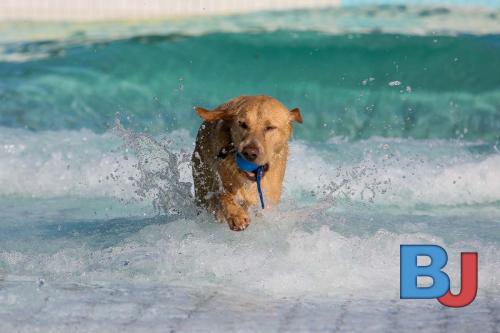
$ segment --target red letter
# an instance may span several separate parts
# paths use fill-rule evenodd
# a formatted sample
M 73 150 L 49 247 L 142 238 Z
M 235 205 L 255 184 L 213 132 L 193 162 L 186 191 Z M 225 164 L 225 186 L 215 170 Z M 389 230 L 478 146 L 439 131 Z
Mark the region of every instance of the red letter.
M 443 305 L 450 307 L 463 307 L 468 305 L 473 302 L 477 294 L 478 278 L 478 268 L 477 264 L 478 260 L 478 256 L 477 252 L 463 252 L 461 255 L 461 290 L 459 294 L 453 295 L 450 290 L 443 296 L 437 299 Z

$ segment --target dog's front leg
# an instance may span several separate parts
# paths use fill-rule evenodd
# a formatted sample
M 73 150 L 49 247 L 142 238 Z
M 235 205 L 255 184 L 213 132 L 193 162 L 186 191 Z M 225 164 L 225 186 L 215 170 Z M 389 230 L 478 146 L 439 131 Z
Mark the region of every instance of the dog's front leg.
M 228 224 L 230 228 L 235 231 L 239 231 L 243 230 L 247 228 L 250 222 L 246 209 L 236 202 L 235 196 L 229 193 L 222 193 L 220 197 L 220 202 L 222 210 L 224 217 Z

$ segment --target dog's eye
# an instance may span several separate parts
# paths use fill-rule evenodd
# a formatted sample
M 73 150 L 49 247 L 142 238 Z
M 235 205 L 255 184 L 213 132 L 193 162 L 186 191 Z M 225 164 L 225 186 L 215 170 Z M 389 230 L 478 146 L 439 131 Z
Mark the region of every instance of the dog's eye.
M 268 132 L 276 129 L 278 127 L 274 126 L 267 126 L 265 129 L 266 132 Z
M 248 129 L 248 125 L 244 122 L 239 122 L 239 126 L 244 129 Z

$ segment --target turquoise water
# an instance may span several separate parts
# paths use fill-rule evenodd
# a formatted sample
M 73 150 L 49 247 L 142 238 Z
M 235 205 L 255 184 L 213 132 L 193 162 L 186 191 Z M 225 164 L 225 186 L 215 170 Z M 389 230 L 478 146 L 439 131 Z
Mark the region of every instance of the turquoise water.
M 471 319 L 454 331 L 487 326 L 483 331 L 494 331 L 494 309 L 498 309 L 500 228 L 500 15 L 497 10 L 397 6 L 315 10 L 141 23 L 59 24 L 3 23 L 0 27 L 0 171 L 0 331 L 65 331 L 70 326 L 85 331 L 103 331 L 178 330 L 183 318 L 199 317 L 201 328 L 212 327 L 224 317 L 227 332 L 251 313 L 259 313 L 262 331 L 279 331 L 261 309 L 269 309 L 290 320 L 295 312 L 282 312 L 291 304 L 300 304 L 297 316 L 313 324 L 307 330 L 337 329 L 343 320 L 329 322 L 325 310 L 340 313 L 352 303 L 359 313 L 348 331 L 379 330 L 390 315 L 401 310 L 411 317 L 417 315 L 437 330 L 444 326 L 431 315 L 443 310 L 435 300 L 421 301 L 420 308 L 399 299 L 399 244 L 435 243 L 447 248 L 451 262 L 447 268 L 455 291 L 459 286 L 459 251 L 479 251 L 479 299 L 459 314 Z M 305 121 L 295 129 L 280 208 L 255 212 L 251 227 L 243 233 L 233 233 L 194 206 L 189 162 L 199 121 L 192 106 L 214 107 L 235 95 L 265 93 L 278 98 L 289 107 L 300 107 Z M 419 330 L 407 317 L 398 324 L 388 322 L 384 330 Z M 229 307 L 229 319 L 214 310 Z M 305 310 L 309 307 L 322 314 L 321 320 Z M 381 304 L 373 315 L 368 317 L 377 301 Z M 457 312 L 446 312 L 446 318 L 456 318 Z
M 31 52 L 48 52 L 51 56 L 15 64 L 4 63 L 0 66 L 1 86 L 0 124 L 9 127 L 22 127 L 36 131 L 86 128 L 101 133 L 110 128 L 117 113 L 127 126 L 156 134 L 184 127 L 194 134 L 199 121 L 192 109 L 195 104 L 213 108 L 223 101 L 242 94 L 271 94 L 291 107 L 298 104 L 307 116 L 305 125 L 297 128 L 297 137 L 309 140 L 324 140 L 332 136 L 340 136 L 352 139 L 366 139 L 374 136 L 425 139 L 458 139 L 494 141 L 499 140 L 500 74 L 500 36 L 410 36 L 382 33 L 346 35 L 328 35 L 316 32 L 278 31 L 267 33 L 209 33 L 201 36 L 157 35 L 140 36 L 127 39 L 90 43 L 33 42 L 8 46 L 6 52 L 22 49 Z

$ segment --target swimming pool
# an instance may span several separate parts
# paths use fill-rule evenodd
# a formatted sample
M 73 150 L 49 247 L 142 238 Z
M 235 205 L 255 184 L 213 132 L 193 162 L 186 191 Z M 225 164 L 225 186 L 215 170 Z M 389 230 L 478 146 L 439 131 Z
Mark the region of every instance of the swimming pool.
M 500 171 L 500 14 L 497 9 L 470 9 L 458 7 L 381 6 L 302 10 L 149 22 L 97 23 L 1 23 L 0 75 L 0 331 L 142 331 L 236 331 L 421 331 L 496 331 L 499 325 Z M 285 181 L 284 197 L 280 208 L 255 212 L 253 223 L 244 233 L 233 233 L 204 214 L 197 215 L 193 202 L 189 160 L 199 122 L 192 107 L 196 105 L 211 108 L 239 94 L 271 94 L 289 107 L 301 107 L 305 124 L 296 126 Z M 454 290 L 459 286 L 459 252 L 470 250 L 479 252 L 479 298 L 469 307 L 458 310 L 443 308 L 436 300 L 399 301 L 399 244 L 428 243 L 444 245 L 450 255 L 449 272 Z

